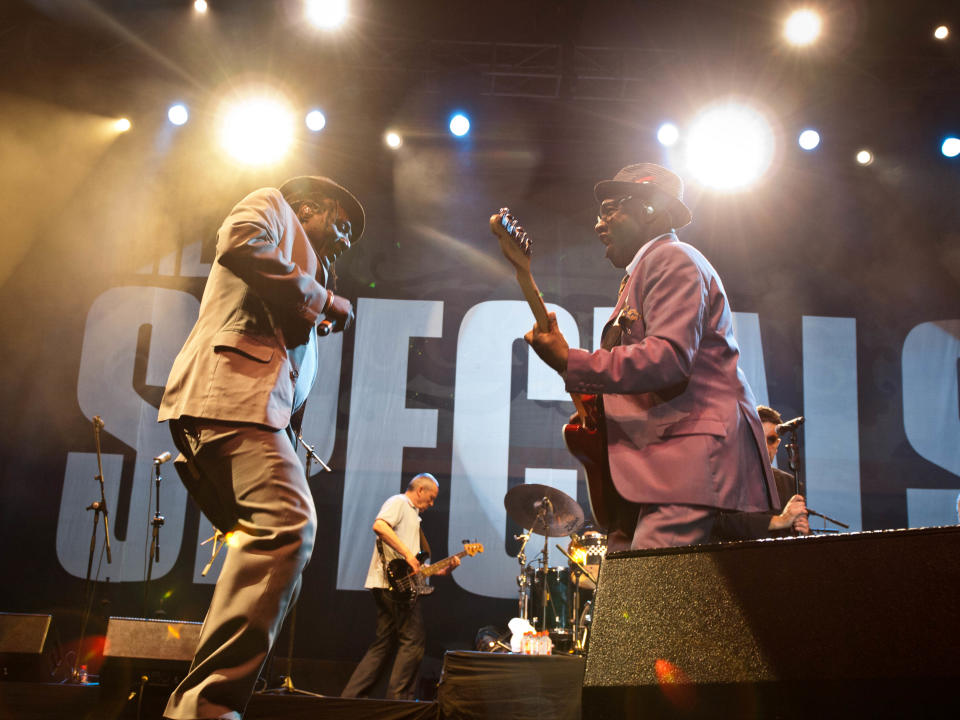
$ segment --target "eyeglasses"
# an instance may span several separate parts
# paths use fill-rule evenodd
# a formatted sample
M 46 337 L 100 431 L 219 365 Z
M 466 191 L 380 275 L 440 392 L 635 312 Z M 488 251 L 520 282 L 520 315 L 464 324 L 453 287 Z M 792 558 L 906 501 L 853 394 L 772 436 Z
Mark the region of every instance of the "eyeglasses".
M 624 203 L 634 198 L 628 195 L 617 199 L 604 200 L 600 206 L 600 212 L 596 219 L 599 222 L 608 220 L 609 218 L 621 208 Z

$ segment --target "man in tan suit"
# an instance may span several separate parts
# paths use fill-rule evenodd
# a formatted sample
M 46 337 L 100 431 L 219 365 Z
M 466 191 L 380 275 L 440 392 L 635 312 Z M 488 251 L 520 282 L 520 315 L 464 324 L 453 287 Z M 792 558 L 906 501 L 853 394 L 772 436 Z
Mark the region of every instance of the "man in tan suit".
M 326 177 L 306 176 L 290 179 L 279 188 L 262 188 L 249 194 L 234 207 L 218 231 L 215 259 L 204 291 L 197 322 L 173 364 L 159 412 L 159 421 L 169 420 L 172 436 L 180 454 L 174 463 L 188 491 L 217 529 L 235 535 L 217 583 L 190 671 L 171 696 L 164 717 L 180 720 L 211 718 L 240 719 L 284 617 L 299 590 L 301 573 L 312 553 L 316 524 L 315 506 L 295 446 L 296 434 L 290 423 L 307 397 L 318 372 L 317 332 L 346 330 L 353 322 L 352 304 L 330 290 L 333 261 L 363 234 L 364 209 L 350 192 Z

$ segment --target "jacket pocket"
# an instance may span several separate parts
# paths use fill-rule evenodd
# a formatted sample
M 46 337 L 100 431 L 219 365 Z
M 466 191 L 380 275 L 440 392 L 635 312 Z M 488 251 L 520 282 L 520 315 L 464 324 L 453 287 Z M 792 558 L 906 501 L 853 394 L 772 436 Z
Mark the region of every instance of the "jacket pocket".
M 232 351 L 236 352 L 261 363 L 268 363 L 272 358 L 275 350 L 267 338 L 261 338 L 234 332 L 220 332 L 215 335 L 213 340 L 214 352 Z
M 657 430 L 658 437 L 665 438 L 692 435 L 711 435 L 719 437 L 726 437 L 727 433 L 726 428 L 722 421 L 702 418 L 687 419 L 659 426 Z

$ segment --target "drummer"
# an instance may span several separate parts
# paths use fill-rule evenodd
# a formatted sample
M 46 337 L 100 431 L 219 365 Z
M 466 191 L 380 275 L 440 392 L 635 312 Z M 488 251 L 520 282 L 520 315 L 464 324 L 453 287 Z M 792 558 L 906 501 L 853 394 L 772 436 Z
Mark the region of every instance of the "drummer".
M 570 557 L 585 568 L 589 575 L 584 573 L 574 563 L 570 563 L 571 570 L 575 573 L 576 583 L 581 589 L 591 590 L 595 589 L 595 581 L 589 577 L 598 578 L 601 562 L 607 551 L 607 540 L 606 535 L 595 529 L 590 525 L 586 525 L 584 530 L 578 535 L 573 535 L 567 551 Z

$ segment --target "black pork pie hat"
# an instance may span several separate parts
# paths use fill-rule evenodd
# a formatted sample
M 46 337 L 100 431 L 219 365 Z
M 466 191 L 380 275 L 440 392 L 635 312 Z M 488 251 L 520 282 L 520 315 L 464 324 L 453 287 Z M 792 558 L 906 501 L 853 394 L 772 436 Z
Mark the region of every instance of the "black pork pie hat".
M 362 206 L 355 196 L 345 188 L 329 178 L 321 176 L 299 176 L 287 180 L 278 188 L 288 203 L 292 205 L 297 202 L 310 200 L 314 201 L 320 196 L 332 198 L 338 201 L 346 213 L 351 225 L 353 238 L 352 242 L 358 241 L 363 234 L 365 221 L 365 214 Z
M 658 198 L 666 202 L 666 207 L 673 221 L 676 230 L 692 222 L 692 214 L 682 200 L 683 192 L 683 181 L 678 175 L 659 165 L 651 163 L 639 163 L 627 166 L 620 170 L 612 180 L 607 180 L 597 183 L 594 190 L 596 201 L 601 202 L 605 199 L 628 195 L 650 198 L 655 202 Z

